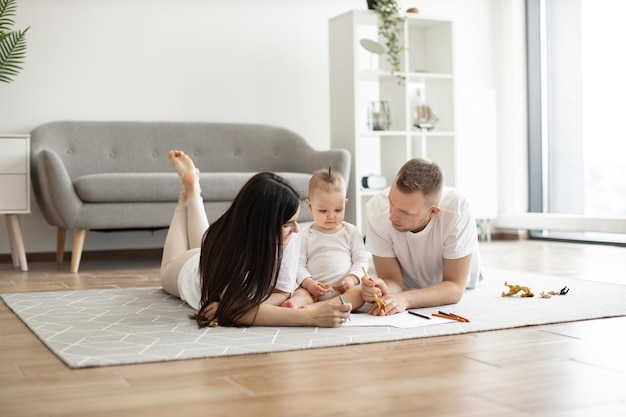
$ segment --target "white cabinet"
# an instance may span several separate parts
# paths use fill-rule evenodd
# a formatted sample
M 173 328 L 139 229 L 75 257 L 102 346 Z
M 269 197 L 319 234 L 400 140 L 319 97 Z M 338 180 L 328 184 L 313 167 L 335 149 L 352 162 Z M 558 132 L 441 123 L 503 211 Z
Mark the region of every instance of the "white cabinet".
M 384 45 L 384 40 L 378 36 L 378 13 L 367 10 L 354 10 L 332 18 L 329 22 L 329 54 L 331 147 L 348 149 L 352 155 L 352 163 L 348 194 L 349 201 L 346 210 L 346 220 L 357 225 L 365 233 L 364 204 L 376 191 L 362 188 L 362 178 L 370 174 L 383 175 L 389 185 L 402 164 L 409 159 L 419 156 L 434 160 L 444 170 L 447 185 L 454 186 L 456 175 L 453 52 L 452 37 L 453 23 L 450 19 L 428 17 L 417 14 L 407 14 L 401 38 L 405 47 L 401 58 L 404 83 L 390 72 L 385 55 L 372 54 L 361 45 L 361 39 L 372 39 Z M 386 130 L 373 130 L 368 122 L 370 102 L 387 102 L 392 122 Z M 414 126 L 418 104 L 427 104 L 439 120 L 431 130 L 424 130 Z
M 22 271 L 27 271 L 27 265 L 22 236 L 19 214 L 30 213 L 30 135 L 12 135 L 0 134 L 0 213 L 5 215 L 10 246 L 14 265 L 20 267 Z

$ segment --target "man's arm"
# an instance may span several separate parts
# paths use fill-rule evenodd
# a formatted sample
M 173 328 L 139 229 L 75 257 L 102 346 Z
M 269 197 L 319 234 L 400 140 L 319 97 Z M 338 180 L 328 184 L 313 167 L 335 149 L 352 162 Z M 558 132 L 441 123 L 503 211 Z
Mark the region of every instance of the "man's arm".
M 412 308 L 429 307 L 457 303 L 463 296 L 471 263 L 471 255 L 457 259 L 443 259 L 443 281 L 424 288 L 403 291 L 400 267 L 395 258 L 378 258 L 374 257 L 374 261 L 379 277 L 383 278 L 388 290 L 387 292 L 383 291 L 383 299 L 387 305 L 387 314 L 394 314 Z M 379 272 L 379 263 L 383 272 Z M 389 279 L 382 273 L 388 273 Z M 394 266 L 392 260 L 395 260 L 396 266 Z
M 383 279 L 387 288 L 381 288 L 383 296 L 388 293 L 397 293 L 403 291 L 403 282 L 400 264 L 397 258 L 393 257 L 385 257 L 373 256 L 374 264 L 377 276 Z

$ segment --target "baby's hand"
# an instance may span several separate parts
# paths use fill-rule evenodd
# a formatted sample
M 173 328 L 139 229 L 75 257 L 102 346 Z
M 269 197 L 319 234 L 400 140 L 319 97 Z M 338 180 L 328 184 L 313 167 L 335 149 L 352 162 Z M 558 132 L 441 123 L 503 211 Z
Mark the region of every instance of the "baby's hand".
M 345 292 L 351 288 L 359 284 L 360 284 L 360 279 L 356 277 L 353 275 L 348 275 L 338 284 L 340 285 L 335 286 L 335 289 L 341 293 Z
M 303 281 L 301 285 L 314 297 L 318 298 L 325 294 L 326 290 L 325 285 L 320 282 L 316 281 L 312 278 L 308 278 Z

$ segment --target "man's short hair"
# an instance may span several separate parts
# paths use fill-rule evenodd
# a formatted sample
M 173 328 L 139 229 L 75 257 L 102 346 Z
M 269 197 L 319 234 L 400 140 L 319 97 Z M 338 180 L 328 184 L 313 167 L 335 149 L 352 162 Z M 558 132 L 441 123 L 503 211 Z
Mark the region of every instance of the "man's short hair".
M 413 158 L 405 163 L 399 170 L 395 180 L 396 185 L 399 190 L 405 193 L 411 193 L 421 191 L 428 202 L 438 204 L 444 184 L 444 175 L 440 167 L 434 162 L 421 158 Z

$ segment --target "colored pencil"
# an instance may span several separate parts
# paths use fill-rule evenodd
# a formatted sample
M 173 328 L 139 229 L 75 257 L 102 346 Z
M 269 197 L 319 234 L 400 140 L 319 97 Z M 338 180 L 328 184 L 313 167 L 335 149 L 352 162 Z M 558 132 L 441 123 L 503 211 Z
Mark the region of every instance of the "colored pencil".
M 363 265 L 362 268 L 362 269 L 364 273 L 364 276 L 367 278 L 369 278 L 369 276 L 367 272 L 367 271 Z
M 383 316 L 386 315 L 386 307 L 387 307 L 383 300 L 380 298 L 376 292 L 374 292 L 374 296 L 376 303 L 378 306 Z M 362 269 L 364 273 L 364 277 L 365 277 L 371 280 L 364 266 Z
M 443 318 L 447 319 L 461 322 L 465 322 L 466 321 L 450 315 L 444 314 L 432 313 L 432 316 Z
M 450 312 L 450 315 L 457 317 L 465 321 L 466 322 L 470 322 L 470 320 L 464 317 L 458 315 L 454 313 Z
M 346 304 L 345 303 L 345 302 L 342 296 L 340 295 L 339 294 L 339 299 L 342 305 Z M 350 323 L 351 321 L 351 319 L 349 315 L 348 318 L 347 318 Z
M 413 311 L 407 310 L 408 313 L 412 315 L 413 315 L 426 319 L 430 320 L 432 318 L 430 317 Z
M 457 315 L 453 313 L 452 312 L 448 313 L 441 311 L 437 312 L 442 315 L 449 316 L 449 317 L 459 319 L 460 321 L 469 322 L 469 320 L 463 317 Z

